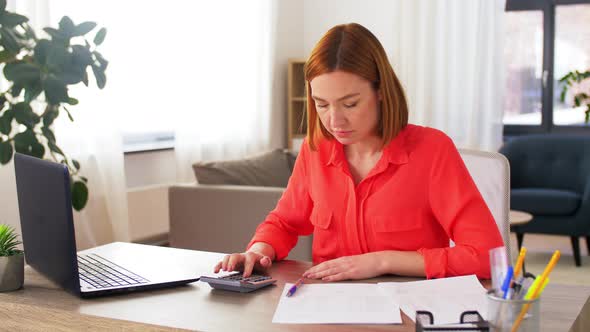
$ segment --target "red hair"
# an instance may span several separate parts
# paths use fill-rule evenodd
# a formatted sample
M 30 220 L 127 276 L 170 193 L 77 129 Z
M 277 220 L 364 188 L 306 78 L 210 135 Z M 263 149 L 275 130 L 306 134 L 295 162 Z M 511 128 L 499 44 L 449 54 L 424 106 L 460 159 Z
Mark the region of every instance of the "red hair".
M 320 75 L 336 71 L 343 71 L 358 75 L 371 82 L 374 89 L 382 96 L 381 115 L 378 129 L 384 147 L 408 124 L 408 107 L 402 86 L 395 73 L 380 42 L 369 30 L 357 23 L 351 23 L 334 26 L 321 38 L 312 51 L 304 67 L 307 98 L 307 140 L 311 149 L 315 151 L 318 141 L 322 138 L 334 138 L 321 123 L 311 93 L 310 81 Z

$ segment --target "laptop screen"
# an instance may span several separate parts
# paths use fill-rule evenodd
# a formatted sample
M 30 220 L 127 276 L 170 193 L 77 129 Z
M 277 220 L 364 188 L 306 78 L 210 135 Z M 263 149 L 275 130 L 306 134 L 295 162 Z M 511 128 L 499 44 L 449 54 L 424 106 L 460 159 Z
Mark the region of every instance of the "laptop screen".
M 80 288 L 74 227 L 71 203 L 70 180 L 68 169 L 64 165 L 16 153 L 15 158 L 15 165 L 16 181 L 24 250 L 27 263 L 46 277 L 72 293 L 79 294 Z

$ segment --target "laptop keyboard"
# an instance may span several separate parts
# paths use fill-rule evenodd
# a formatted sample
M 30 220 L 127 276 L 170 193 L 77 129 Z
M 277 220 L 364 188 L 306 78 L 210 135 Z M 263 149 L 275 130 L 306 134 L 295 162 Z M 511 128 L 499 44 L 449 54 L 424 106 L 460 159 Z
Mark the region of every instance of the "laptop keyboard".
M 127 286 L 143 284 L 148 283 L 148 280 L 123 268 L 108 260 L 96 254 L 90 254 L 86 255 L 78 255 L 78 265 L 81 284 L 82 288 L 90 288 L 88 285 L 95 288 L 105 288 Z

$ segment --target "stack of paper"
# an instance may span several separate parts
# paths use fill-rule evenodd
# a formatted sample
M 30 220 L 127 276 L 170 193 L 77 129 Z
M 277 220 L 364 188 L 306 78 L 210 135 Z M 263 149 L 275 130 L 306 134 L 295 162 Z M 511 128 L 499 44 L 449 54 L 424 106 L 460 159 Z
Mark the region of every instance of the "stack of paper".
M 414 321 L 416 310 L 426 310 L 432 313 L 436 324 L 447 324 L 458 323 L 462 312 L 476 310 L 486 319 L 487 314 L 486 305 L 486 291 L 475 276 L 476 275 L 412 282 L 399 282 L 372 284 L 362 283 L 307 284 L 297 289 L 296 293 L 290 297 L 284 296 L 293 284 L 286 284 L 273 318 L 273 323 L 314 324 L 392 324 L 401 323 L 400 308 Z
M 485 320 L 487 315 L 486 296 L 486 290 L 477 279 L 475 275 L 466 276 L 410 282 L 401 283 L 397 282 L 378 284 L 386 293 L 395 298 L 406 315 L 414 321 L 416 310 L 426 310 L 431 312 L 434 316 L 435 324 L 445 324 L 458 323 L 462 312 L 466 311 L 477 310 Z

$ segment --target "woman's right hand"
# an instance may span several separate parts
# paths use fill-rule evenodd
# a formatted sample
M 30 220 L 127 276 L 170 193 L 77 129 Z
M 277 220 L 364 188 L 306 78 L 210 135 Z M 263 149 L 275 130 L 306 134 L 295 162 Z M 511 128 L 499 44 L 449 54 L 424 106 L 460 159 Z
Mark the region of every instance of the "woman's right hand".
M 250 276 L 253 270 L 260 271 L 264 271 L 272 265 L 272 259 L 268 256 L 252 251 L 248 251 L 243 253 L 236 253 L 225 256 L 222 261 L 215 266 L 214 272 L 217 273 L 221 271 L 233 271 L 238 270 L 243 271 L 243 276 L 246 278 Z

